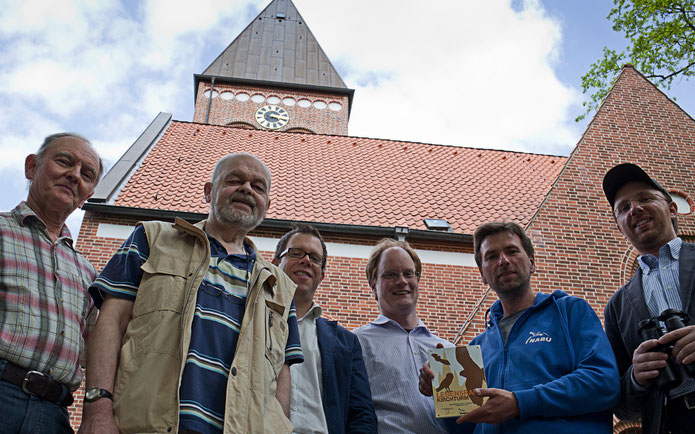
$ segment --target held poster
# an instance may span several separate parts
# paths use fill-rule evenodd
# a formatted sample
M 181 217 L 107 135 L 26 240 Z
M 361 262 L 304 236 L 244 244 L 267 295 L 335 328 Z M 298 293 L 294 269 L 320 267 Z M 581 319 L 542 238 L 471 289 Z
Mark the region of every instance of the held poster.
M 486 388 L 487 384 L 485 379 L 481 349 L 480 345 L 470 345 L 445 348 L 437 348 L 429 350 L 429 361 L 430 367 L 434 373 L 434 378 L 432 382 L 436 416 L 438 418 L 463 415 L 483 405 L 488 397 L 480 397 L 474 394 L 473 390 L 477 388 Z

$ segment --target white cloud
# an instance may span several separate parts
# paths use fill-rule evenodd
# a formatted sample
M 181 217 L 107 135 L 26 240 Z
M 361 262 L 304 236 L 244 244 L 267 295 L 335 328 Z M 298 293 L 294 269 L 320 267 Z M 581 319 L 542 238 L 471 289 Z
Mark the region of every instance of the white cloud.
M 566 153 L 578 140 L 576 127 L 568 115 L 570 108 L 579 101 L 577 92 L 561 83 L 552 71 L 563 39 L 560 24 L 547 16 L 536 1 L 526 1 L 519 12 L 512 10 L 508 1 L 492 0 L 481 2 L 440 1 L 435 3 L 397 0 L 381 1 L 353 0 L 336 21 L 333 9 L 316 0 L 296 0 L 295 4 L 335 65 L 350 65 L 343 77 L 349 87 L 357 87 L 349 132 L 359 136 L 382 137 L 466 146 L 508 148 Z

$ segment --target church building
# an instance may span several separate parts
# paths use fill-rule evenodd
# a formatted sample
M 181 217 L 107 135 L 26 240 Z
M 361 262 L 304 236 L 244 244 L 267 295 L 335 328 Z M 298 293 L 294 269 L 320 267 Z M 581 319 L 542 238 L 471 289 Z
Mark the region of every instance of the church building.
M 325 315 L 351 330 L 377 317 L 378 307 L 366 280 L 365 267 L 371 247 L 384 236 L 406 240 L 419 252 L 423 265 L 417 314 L 432 332 L 447 340 L 465 343 L 484 330 L 485 311 L 497 297 L 482 281 L 473 257 L 472 233 L 477 226 L 488 221 L 514 221 L 526 228 L 536 248 L 535 290 L 546 292 L 560 289 L 589 301 L 601 319 L 607 299 L 635 272 L 637 253 L 618 231 L 600 184 L 607 169 L 621 162 L 636 162 L 662 183 L 678 203 L 680 235 L 685 241 L 695 241 L 692 163 L 695 159 L 695 121 L 630 65 L 625 66 L 610 92 L 569 157 L 358 137 L 348 135 L 348 124 L 355 91 L 347 87 L 291 0 L 273 0 L 201 74 L 194 74 L 194 120 L 174 120 L 172 114 L 159 113 L 102 180 L 92 198 L 83 207 L 86 211 L 77 246 L 99 271 L 141 220 L 182 218 L 194 222 L 205 218 L 209 208 L 203 197 L 203 184 L 210 179 L 215 162 L 228 153 L 243 152 L 254 154 L 267 165 L 272 175 L 271 204 L 264 222 L 249 235 L 267 260 L 271 258 L 278 240 L 296 222 L 308 222 L 319 228 L 328 245 L 327 273 L 315 296 Z M 72 423 L 79 427 L 81 403 L 81 392 L 71 412 Z M 635 424 L 616 424 L 616 432 L 628 432 Z

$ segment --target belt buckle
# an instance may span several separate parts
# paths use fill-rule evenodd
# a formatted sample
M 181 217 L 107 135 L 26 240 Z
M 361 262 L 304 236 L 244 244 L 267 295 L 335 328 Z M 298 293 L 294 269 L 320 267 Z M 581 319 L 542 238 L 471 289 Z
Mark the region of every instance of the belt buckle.
M 23 391 L 28 394 L 36 396 L 39 393 L 29 390 L 28 386 L 32 376 L 38 376 L 45 380 L 45 384 L 44 389 L 48 384 L 50 380 L 50 377 L 40 371 L 32 370 L 33 371 L 28 371 L 24 378 L 21 386 Z
M 683 397 L 684 405 L 687 410 L 691 410 L 695 409 L 695 393 L 691 393 L 684 396 Z

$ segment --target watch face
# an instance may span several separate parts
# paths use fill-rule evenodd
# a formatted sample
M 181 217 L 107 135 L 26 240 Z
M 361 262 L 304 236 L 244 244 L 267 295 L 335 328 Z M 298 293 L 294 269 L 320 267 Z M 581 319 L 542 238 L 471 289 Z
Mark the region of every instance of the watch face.
M 275 105 L 265 105 L 257 110 L 255 116 L 257 122 L 266 129 L 277 129 L 286 125 L 289 120 L 289 113 L 284 109 Z

